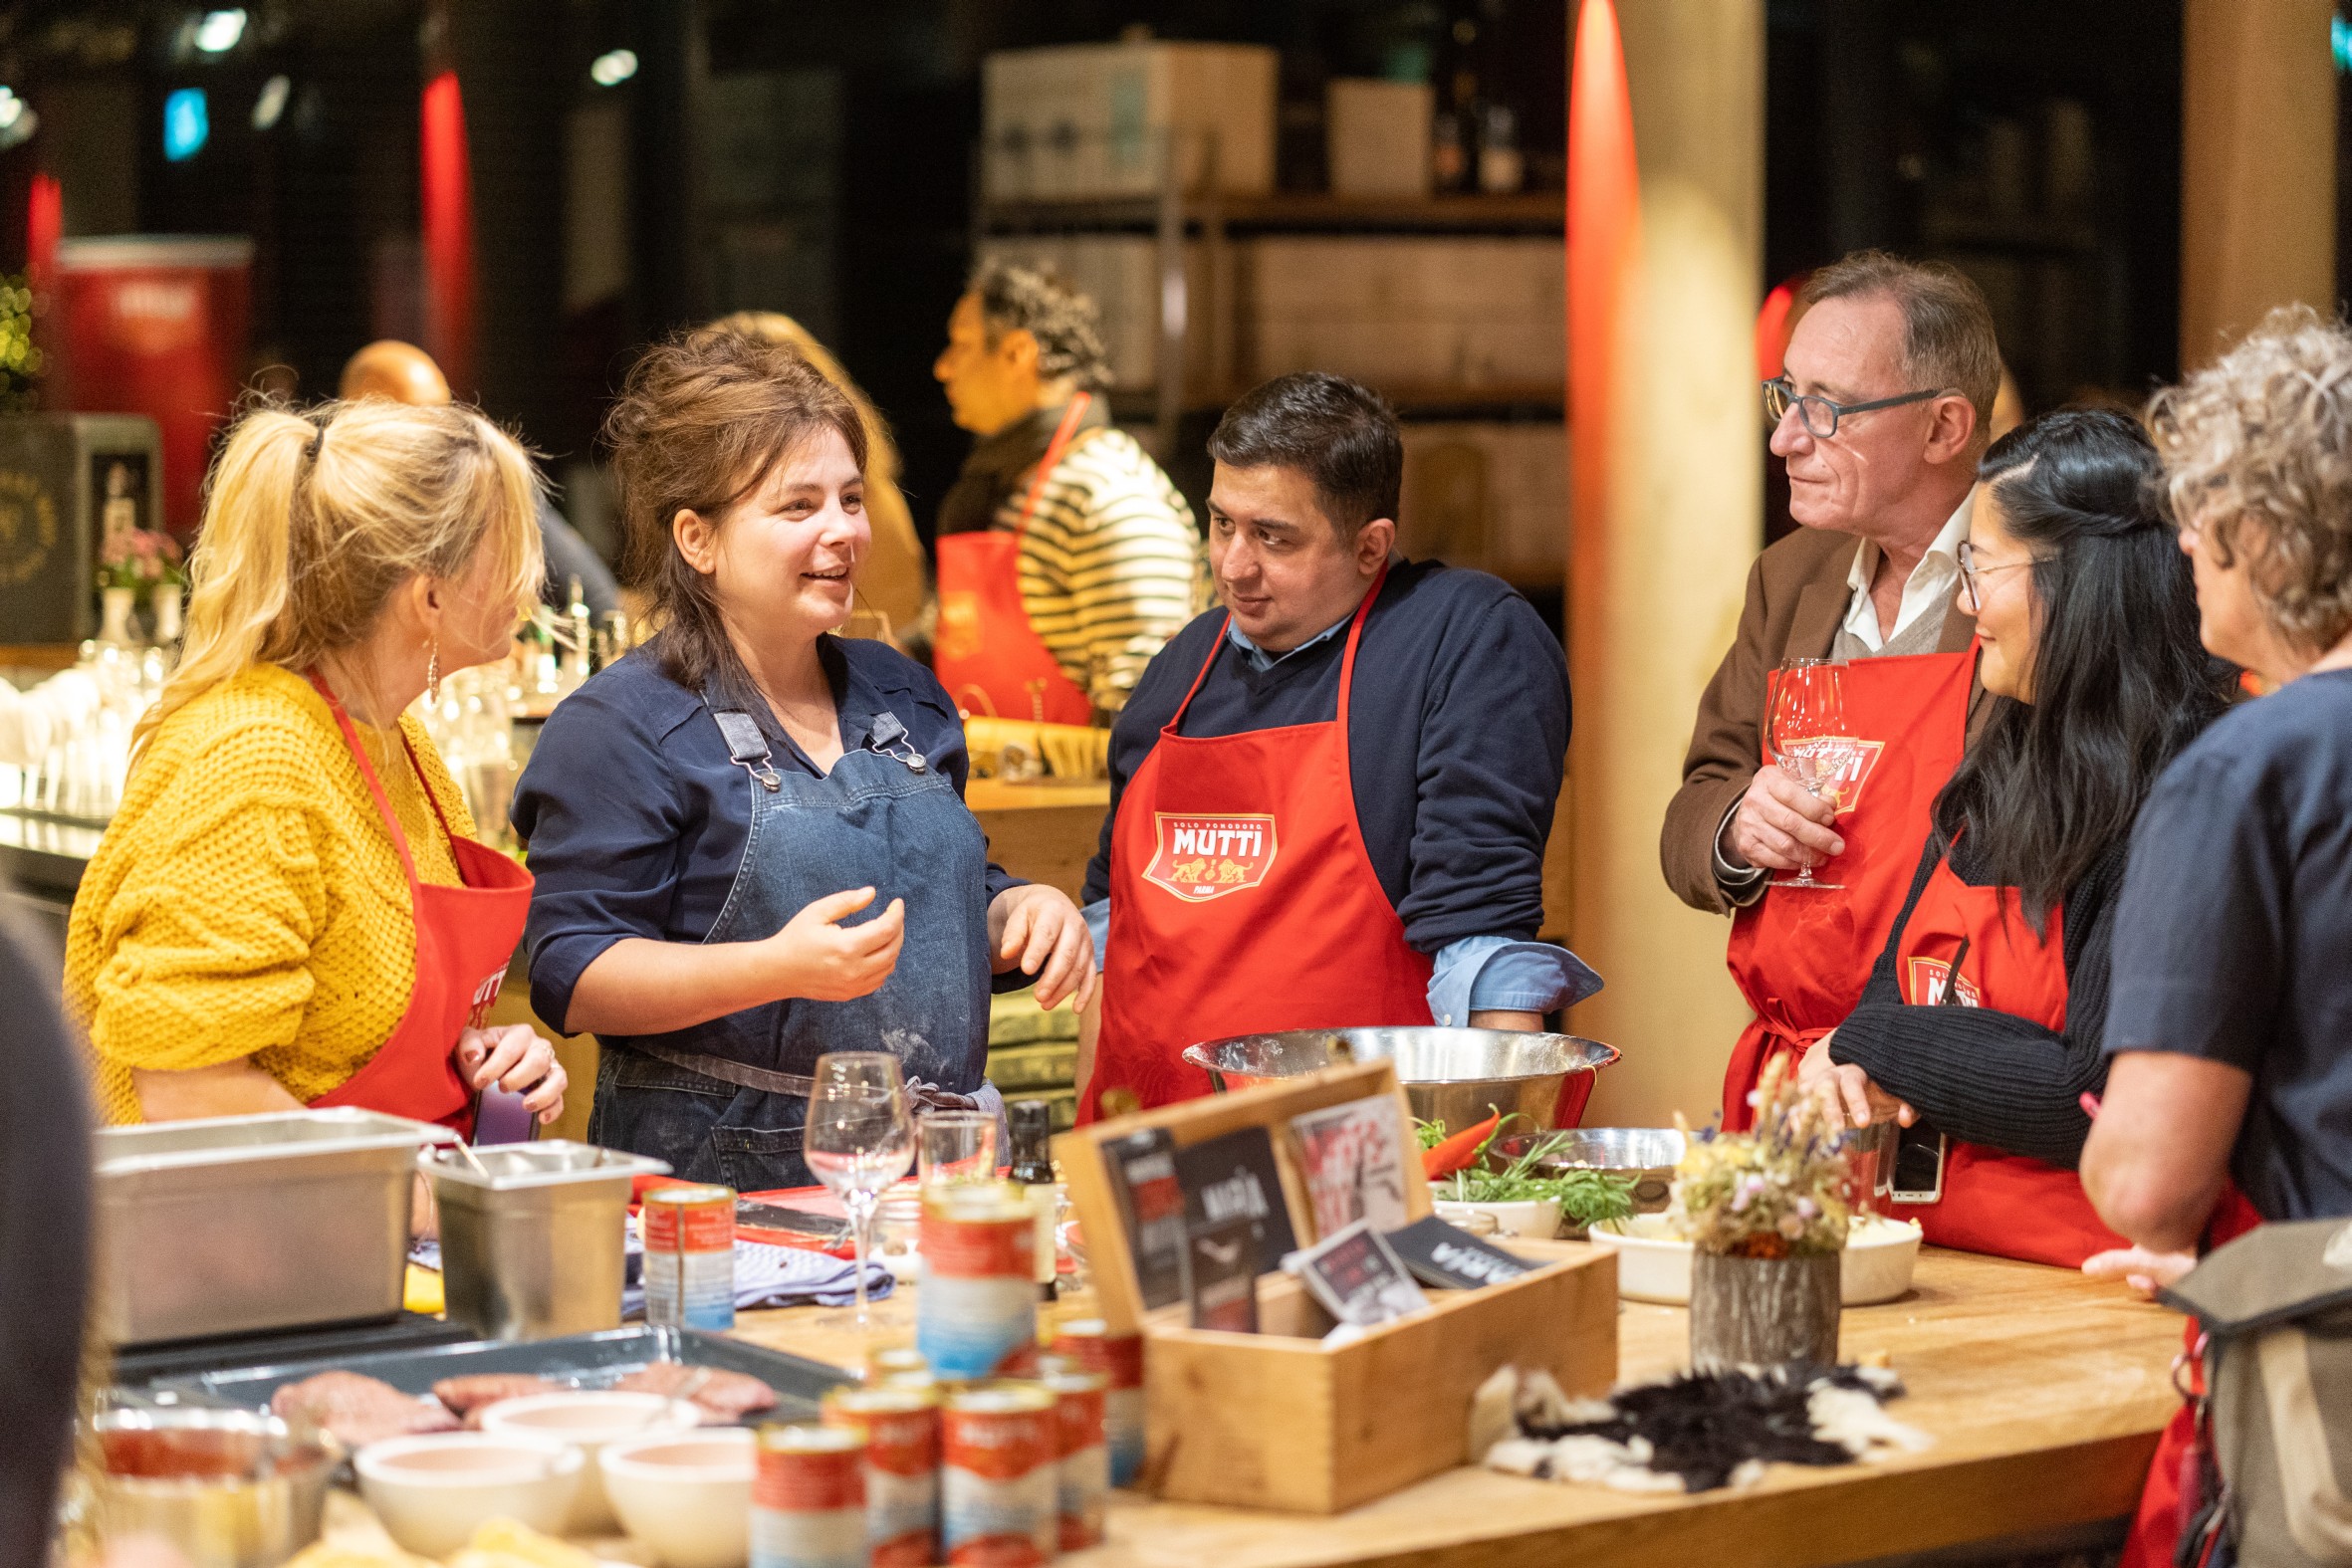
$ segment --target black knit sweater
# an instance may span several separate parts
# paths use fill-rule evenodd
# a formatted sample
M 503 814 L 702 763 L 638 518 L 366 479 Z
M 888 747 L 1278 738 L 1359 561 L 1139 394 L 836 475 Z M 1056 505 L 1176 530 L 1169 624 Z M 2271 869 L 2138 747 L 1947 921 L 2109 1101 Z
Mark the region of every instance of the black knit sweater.
M 2064 897 L 2062 959 L 2067 978 L 2066 1028 L 2061 1032 L 1994 1008 L 1906 1006 L 1899 988 L 1897 955 L 1914 909 L 1939 861 L 1932 847 L 1924 854 L 1902 911 L 1856 1008 L 1836 1032 L 1829 1051 L 1834 1062 L 1859 1064 L 1882 1089 L 1914 1107 L 1926 1122 L 1954 1137 L 2074 1169 L 2090 1125 L 2078 1098 L 2103 1087 L 2106 1069 L 2100 1046 L 2108 1008 L 2111 938 L 2129 844 L 2119 839 Z M 1953 852 L 1953 872 L 1970 886 L 1993 886 L 1975 862 L 1965 834 Z

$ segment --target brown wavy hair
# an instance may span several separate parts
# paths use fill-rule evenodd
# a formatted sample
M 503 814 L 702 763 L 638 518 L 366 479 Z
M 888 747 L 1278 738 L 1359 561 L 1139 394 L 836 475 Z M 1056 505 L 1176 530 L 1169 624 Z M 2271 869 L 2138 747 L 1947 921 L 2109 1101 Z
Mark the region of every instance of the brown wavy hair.
M 2210 366 L 2156 395 L 2149 420 L 2174 509 L 2185 524 L 2199 529 L 2218 565 L 2230 567 L 2241 552 L 2248 558 L 2248 577 L 2264 616 L 2281 639 L 2304 653 L 2324 652 L 2352 630 L 2352 330 L 2324 321 L 2306 305 L 2274 309 L 2257 330 Z
M 840 435 L 862 472 L 869 458 L 868 434 L 853 402 L 793 346 L 745 332 L 684 332 L 650 348 L 633 366 L 602 430 L 612 455 L 626 537 L 624 575 L 649 594 L 657 630 L 650 650 L 667 676 L 697 693 L 713 683 L 758 715 L 749 677 L 724 628 L 712 579 L 688 563 L 675 543 L 673 521 L 682 510 L 694 511 L 723 529 L 728 512 L 762 486 L 779 465 L 825 431 Z

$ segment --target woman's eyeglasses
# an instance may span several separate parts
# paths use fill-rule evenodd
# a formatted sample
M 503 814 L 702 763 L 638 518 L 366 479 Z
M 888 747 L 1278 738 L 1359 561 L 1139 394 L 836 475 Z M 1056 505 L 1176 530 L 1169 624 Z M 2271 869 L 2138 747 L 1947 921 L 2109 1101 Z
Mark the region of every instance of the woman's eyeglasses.
M 1976 560 L 1972 541 L 1963 540 L 1957 547 L 1957 557 L 1963 580 L 1964 590 L 1970 610 L 1974 613 L 1982 611 L 1980 575 L 2033 565 L 2030 560 L 1988 565 L 1980 564 Z
M 1843 416 L 1925 401 L 1946 394 L 1940 389 L 1919 390 L 1891 397 L 1841 404 L 1816 394 L 1798 394 L 1786 375 L 1762 382 L 1764 409 L 1768 422 L 1776 427 L 1793 406 L 1805 430 L 1816 439 L 1826 440 L 1833 437 Z

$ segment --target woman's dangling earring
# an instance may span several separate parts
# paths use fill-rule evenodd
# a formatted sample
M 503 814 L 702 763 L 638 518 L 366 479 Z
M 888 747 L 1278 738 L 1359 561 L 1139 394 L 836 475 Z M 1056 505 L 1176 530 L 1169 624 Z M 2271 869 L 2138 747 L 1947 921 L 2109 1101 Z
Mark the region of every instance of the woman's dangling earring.
M 438 663 L 437 637 L 432 643 L 428 655 L 428 667 L 426 687 L 426 697 L 429 703 L 437 703 L 439 698 L 440 678 Z

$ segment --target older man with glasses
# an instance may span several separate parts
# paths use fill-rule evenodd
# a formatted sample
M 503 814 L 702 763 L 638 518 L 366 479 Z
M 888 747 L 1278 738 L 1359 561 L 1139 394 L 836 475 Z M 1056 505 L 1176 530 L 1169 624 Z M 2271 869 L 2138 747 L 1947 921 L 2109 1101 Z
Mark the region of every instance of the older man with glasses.
M 1924 843 L 1930 801 L 1959 761 L 1983 691 L 1974 680 L 1974 619 L 1957 601 L 1971 491 L 1999 383 L 2000 363 L 1990 312 L 1979 290 L 1956 270 L 1870 251 L 1853 254 L 1811 276 L 1784 358 L 1785 374 L 1763 385 L 1772 451 L 1785 459 L 1797 532 L 1764 551 L 1752 570 L 1736 639 L 1703 696 L 1681 785 L 1666 811 L 1661 854 L 1669 885 L 1693 907 L 1735 915 L 1728 961 L 1757 1015 L 1732 1052 L 1723 1093 L 1727 1126 L 1747 1126 L 1750 1094 L 1772 1055 L 1800 1052 L 1850 1012 L 1903 900 Z M 1773 672 L 1796 659 L 1838 666 L 1845 769 L 1818 796 L 1766 759 L 1763 742 Z M 1805 884 L 1775 877 L 1810 867 L 1828 872 Z

